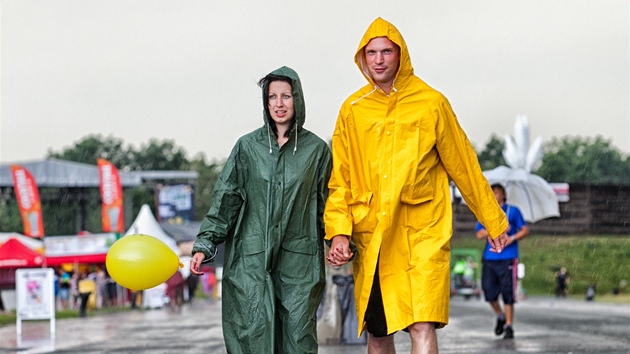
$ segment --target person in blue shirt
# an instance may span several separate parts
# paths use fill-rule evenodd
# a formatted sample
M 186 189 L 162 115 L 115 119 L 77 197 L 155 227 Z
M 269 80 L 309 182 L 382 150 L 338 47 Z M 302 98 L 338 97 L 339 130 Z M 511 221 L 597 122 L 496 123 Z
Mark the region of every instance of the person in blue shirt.
M 483 255 L 482 284 L 485 298 L 497 315 L 497 321 L 494 333 L 498 336 L 505 333 L 504 338 L 509 339 L 514 337 L 513 323 L 514 313 L 514 304 L 517 299 L 516 289 L 517 281 L 517 268 L 519 255 L 518 246 L 518 241 L 529 235 L 529 229 L 518 207 L 506 203 L 507 194 L 504 187 L 500 184 L 493 184 L 491 187 L 499 204 L 507 216 L 509 223 L 508 236 L 509 240 L 501 253 L 491 252 L 487 241 Z M 479 221 L 476 226 L 476 238 L 487 240 L 488 232 Z M 499 294 L 501 294 L 503 305 L 503 310 L 498 300 Z

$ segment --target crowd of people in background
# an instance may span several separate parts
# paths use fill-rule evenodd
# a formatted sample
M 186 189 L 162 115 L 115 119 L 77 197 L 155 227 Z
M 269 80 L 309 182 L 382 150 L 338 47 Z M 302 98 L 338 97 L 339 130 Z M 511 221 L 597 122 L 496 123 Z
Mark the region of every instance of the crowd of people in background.
M 87 301 L 87 296 L 83 302 L 81 293 L 86 294 L 86 289 L 90 289 L 93 287 L 94 291 L 89 291 L 89 295 L 93 293 L 95 302 L 94 304 L 96 308 L 100 308 L 104 305 L 116 305 L 116 294 L 115 283 L 107 274 L 103 266 L 93 266 L 88 269 L 84 269 L 80 271 L 74 270 L 67 270 L 62 267 L 55 268 L 55 283 L 54 281 L 56 302 L 58 310 L 73 310 L 80 309 L 81 305 Z M 80 286 L 81 281 L 84 285 Z
M 69 269 L 62 267 L 55 267 L 54 286 L 55 302 L 57 311 L 72 310 L 78 311 L 83 315 L 87 309 L 100 309 L 104 307 L 129 306 L 133 308 L 142 308 L 142 291 L 134 292 L 119 286 L 108 274 L 105 265 L 82 265 L 77 269 L 73 268 Z M 191 276 L 184 278 L 179 271 L 170 279 L 166 282 L 165 299 L 164 305 L 175 308 L 180 306 L 185 302 L 191 302 L 194 298 L 200 283 L 202 284 L 204 296 L 216 299 L 219 295 L 216 290 L 217 280 L 214 267 L 208 267 L 203 277 Z

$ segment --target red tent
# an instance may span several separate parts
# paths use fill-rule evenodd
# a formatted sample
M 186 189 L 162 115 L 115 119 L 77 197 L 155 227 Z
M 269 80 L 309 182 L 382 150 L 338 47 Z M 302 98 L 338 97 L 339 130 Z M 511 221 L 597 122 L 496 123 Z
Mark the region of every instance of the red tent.
M 19 268 L 25 268 L 42 267 L 45 263 L 45 257 L 21 243 L 17 238 L 9 238 L 0 248 L 0 288 L 10 288 L 15 286 L 15 270 Z
M 14 238 L 13 237 L 0 246 L 0 268 L 17 268 L 40 267 L 44 264 L 44 256 L 34 251 L 20 242 L 20 241 Z

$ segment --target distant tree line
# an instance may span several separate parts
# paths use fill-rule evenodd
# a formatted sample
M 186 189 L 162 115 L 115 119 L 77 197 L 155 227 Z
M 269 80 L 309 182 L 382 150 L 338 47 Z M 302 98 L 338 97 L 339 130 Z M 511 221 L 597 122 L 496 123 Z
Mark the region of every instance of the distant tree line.
M 195 188 L 195 218 L 200 221 L 209 209 L 212 190 L 225 161 L 208 161 L 205 155 L 200 153 L 190 159 L 182 147 L 177 146 L 173 140 L 162 140 L 152 139 L 147 143 L 137 147 L 126 145 L 120 138 L 90 135 L 80 140 L 73 146 L 58 151 L 48 150 L 47 157 L 96 165 L 97 158 L 104 158 L 111 162 L 122 172 L 162 170 L 196 171 L 199 175 Z M 535 173 L 550 182 L 605 184 L 630 184 L 630 157 L 625 156 L 608 141 L 602 138 L 566 137 L 558 139 L 553 139 L 545 145 L 542 165 Z M 73 234 L 77 232 L 76 216 L 79 211 L 75 201 L 53 198 L 58 191 L 54 188 L 40 188 L 40 196 L 49 201 L 42 204 L 44 219 L 45 231 L 47 235 Z M 502 152 L 504 145 L 503 139 L 493 134 L 483 148 L 478 151 L 478 158 L 483 171 L 505 164 Z M 22 224 L 15 198 L 0 198 L 0 232 L 22 231 Z M 84 218 L 88 231 L 97 232 L 101 231 L 100 192 L 96 188 L 91 191 L 85 191 L 83 197 L 88 211 Z M 130 198 L 133 206 L 132 215 L 136 215 L 143 203 L 155 208 L 155 192 L 152 185 L 147 185 L 125 190 L 124 199 Z

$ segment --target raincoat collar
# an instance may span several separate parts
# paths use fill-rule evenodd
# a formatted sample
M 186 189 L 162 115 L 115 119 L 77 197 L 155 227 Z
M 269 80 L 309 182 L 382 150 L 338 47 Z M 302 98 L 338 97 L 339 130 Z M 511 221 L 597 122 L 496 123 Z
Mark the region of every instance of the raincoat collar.
M 305 122 L 305 104 L 301 81 L 297 73 L 292 69 L 286 66 L 283 66 L 269 73 L 276 75 L 290 77 L 294 104 L 295 123 L 290 133 L 290 137 L 295 135 L 295 139 L 293 153 L 297 152 L 297 141 L 298 133 L 302 128 Z M 267 131 L 269 142 L 270 154 L 272 151 L 270 122 L 271 118 L 266 108 L 267 104 L 267 98 L 263 96 L 263 111 L 264 123 L 267 129 Z
M 398 71 L 395 79 L 392 85 L 392 91 L 394 92 L 405 85 L 406 81 L 413 75 L 413 70 L 407 45 L 398 29 L 394 25 L 379 17 L 372 22 L 365 33 L 355 54 L 355 62 L 364 76 L 372 86 L 377 87 L 368 70 L 364 52 L 364 48 L 373 38 L 382 37 L 386 37 L 400 47 L 400 62 Z

